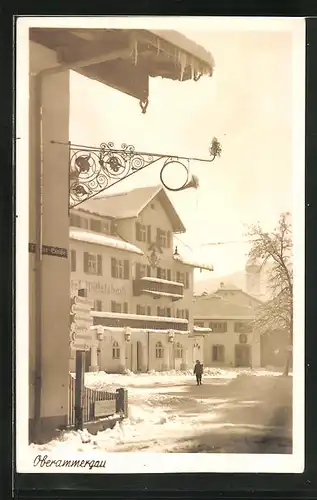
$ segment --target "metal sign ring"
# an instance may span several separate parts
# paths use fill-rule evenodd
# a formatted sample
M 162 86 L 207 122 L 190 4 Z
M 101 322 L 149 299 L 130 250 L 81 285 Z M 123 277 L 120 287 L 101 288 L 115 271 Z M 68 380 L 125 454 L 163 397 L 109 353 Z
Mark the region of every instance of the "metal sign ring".
M 160 172 L 160 180 L 162 184 L 167 190 L 176 192 L 179 191 L 183 190 L 186 185 L 187 185 L 189 178 L 189 173 L 188 169 L 181 161 L 171 159 L 173 160 L 167 160 L 164 164 Z M 186 171 L 186 179 L 184 183 L 179 187 L 175 188 L 173 188 L 169 186 L 164 182 L 163 175 L 164 169 L 171 164 L 178 164 L 182 166 Z

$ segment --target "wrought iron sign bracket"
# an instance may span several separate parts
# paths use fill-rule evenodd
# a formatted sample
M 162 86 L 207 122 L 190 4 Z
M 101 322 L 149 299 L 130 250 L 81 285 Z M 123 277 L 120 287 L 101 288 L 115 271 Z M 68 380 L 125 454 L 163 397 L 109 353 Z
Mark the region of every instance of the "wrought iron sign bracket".
M 106 143 L 102 143 L 99 147 L 93 147 L 68 143 L 63 143 L 51 140 L 52 144 L 61 144 L 69 147 L 69 209 L 73 208 L 77 206 L 123 180 L 161 160 L 164 162 L 160 171 L 160 181 L 165 188 L 170 191 L 180 191 L 191 187 L 198 188 L 199 184 L 198 178 L 194 175 L 189 180 L 189 161 L 195 161 L 211 163 L 221 155 L 222 149 L 218 140 L 214 137 L 209 148 L 210 158 L 195 158 L 137 151 L 133 145 L 122 144 L 121 149 L 116 149 L 114 143 L 110 142 Z M 179 187 L 172 187 L 167 184 L 165 176 L 167 168 L 176 164 L 184 168 L 186 173 L 186 179 Z

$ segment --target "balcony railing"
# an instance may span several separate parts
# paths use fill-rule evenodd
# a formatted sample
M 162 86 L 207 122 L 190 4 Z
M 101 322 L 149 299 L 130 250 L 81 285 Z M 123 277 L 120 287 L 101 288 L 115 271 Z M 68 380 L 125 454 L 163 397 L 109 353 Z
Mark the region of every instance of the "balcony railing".
M 149 294 L 154 298 L 169 297 L 173 301 L 175 301 L 184 298 L 184 285 L 181 283 L 154 277 L 144 277 L 133 281 L 133 290 L 134 296 L 139 296 L 143 294 Z
M 167 317 L 142 315 L 119 313 L 92 311 L 93 321 L 94 325 L 99 325 L 107 327 L 122 328 L 130 327 L 131 328 L 135 328 L 141 330 L 147 330 L 168 331 L 173 330 L 183 332 L 188 332 L 188 320 L 183 318 Z

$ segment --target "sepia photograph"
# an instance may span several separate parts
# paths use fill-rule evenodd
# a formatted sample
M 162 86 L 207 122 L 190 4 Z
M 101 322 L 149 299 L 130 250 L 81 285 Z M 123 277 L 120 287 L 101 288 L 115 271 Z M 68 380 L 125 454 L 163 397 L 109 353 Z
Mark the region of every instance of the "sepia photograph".
M 16 448 L 17 472 L 132 473 L 157 472 L 302 472 L 304 467 L 304 274 L 305 20 L 300 18 L 100 17 L 42 17 L 19 17 L 16 29 L 16 211 L 17 215 L 16 272 Z

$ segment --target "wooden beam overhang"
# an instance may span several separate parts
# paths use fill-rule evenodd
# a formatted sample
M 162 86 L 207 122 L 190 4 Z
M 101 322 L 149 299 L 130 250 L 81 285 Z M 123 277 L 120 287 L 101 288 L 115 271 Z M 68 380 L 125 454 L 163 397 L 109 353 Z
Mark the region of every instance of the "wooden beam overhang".
M 162 31 L 125 29 L 78 29 L 56 28 L 30 28 L 30 39 L 56 52 L 61 70 L 71 69 L 87 77 L 101 82 L 138 99 L 142 102 L 146 102 L 149 95 L 149 77 L 155 77 L 159 76 L 174 80 L 184 81 L 190 79 L 198 80 L 202 75 L 212 76 L 214 65 L 212 55 L 203 48 L 176 31 L 160 30 Z

